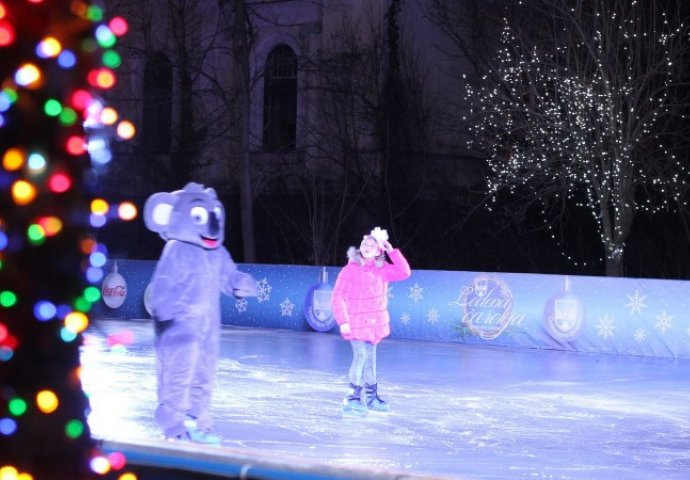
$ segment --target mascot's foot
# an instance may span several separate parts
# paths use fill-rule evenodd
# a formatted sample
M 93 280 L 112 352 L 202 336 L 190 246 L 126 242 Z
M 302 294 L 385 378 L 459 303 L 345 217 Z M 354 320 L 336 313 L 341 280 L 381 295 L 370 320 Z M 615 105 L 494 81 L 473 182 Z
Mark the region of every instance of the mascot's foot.
M 167 437 L 167 440 L 172 441 L 176 441 L 198 443 L 202 444 L 217 445 L 221 444 L 221 438 L 218 434 L 201 430 L 188 428 L 186 432 L 173 437 Z
M 169 441 L 170 442 L 191 442 L 191 438 L 189 436 L 187 432 L 183 433 L 185 434 L 181 434 L 174 436 L 165 436 L 165 440 Z
M 211 432 L 201 430 L 197 429 L 187 429 L 187 434 L 192 442 L 196 443 L 209 444 L 221 444 L 221 438 L 218 434 Z

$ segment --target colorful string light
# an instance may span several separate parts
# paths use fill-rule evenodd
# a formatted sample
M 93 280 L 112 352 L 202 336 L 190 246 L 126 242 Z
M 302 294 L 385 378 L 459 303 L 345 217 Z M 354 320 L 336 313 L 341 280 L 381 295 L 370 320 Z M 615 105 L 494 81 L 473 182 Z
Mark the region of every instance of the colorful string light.
M 105 105 L 100 96 L 116 84 L 116 70 L 123 61 L 115 48 L 119 38 L 128 31 L 127 21 L 117 16 L 106 23 L 103 8 L 86 0 L 0 0 L 0 191 L 9 201 L 0 203 L 0 440 L 4 441 L 0 470 L 0 478 L 27 480 L 34 478 L 81 478 L 125 468 L 126 460 L 123 454 L 102 455 L 93 445 L 85 416 L 88 403 L 79 381 L 79 339 L 89 325 L 88 311 L 102 296 L 95 283 L 103 279 L 108 250 L 89 233 L 90 217 L 99 217 L 99 222 L 134 219 L 138 212 L 130 202 L 112 206 L 104 198 L 92 198 L 92 188 L 84 185 L 85 170 L 103 166 L 112 159 L 108 140 L 132 138 L 136 131 L 131 122 L 121 118 L 115 108 Z M 45 358 L 60 359 L 58 363 L 35 369 Z M 124 471 L 119 478 L 135 480 L 136 475 Z

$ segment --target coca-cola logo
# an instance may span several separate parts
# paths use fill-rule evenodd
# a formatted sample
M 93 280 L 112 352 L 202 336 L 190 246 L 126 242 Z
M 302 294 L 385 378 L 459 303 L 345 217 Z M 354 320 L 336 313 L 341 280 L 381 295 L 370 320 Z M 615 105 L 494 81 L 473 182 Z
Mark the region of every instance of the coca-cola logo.
M 122 285 L 118 285 L 114 287 L 104 287 L 103 290 L 103 296 L 122 296 L 122 297 L 126 296 L 126 286 Z
M 117 273 L 110 273 L 104 280 L 101 291 L 103 300 L 106 305 L 111 308 L 118 308 L 125 302 L 127 294 L 127 286 L 124 278 Z

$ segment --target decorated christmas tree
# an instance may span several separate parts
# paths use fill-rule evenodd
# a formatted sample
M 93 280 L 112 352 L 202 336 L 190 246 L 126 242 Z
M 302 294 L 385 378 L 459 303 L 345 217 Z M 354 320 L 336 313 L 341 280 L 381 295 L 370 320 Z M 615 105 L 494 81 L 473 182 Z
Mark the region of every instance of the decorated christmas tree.
M 106 140 L 117 132 L 131 136 L 132 125 L 118 120 L 116 110 L 106 106 L 98 96 L 113 85 L 120 58 L 113 48 L 117 36 L 126 32 L 126 21 L 117 17 L 106 22 L 104 11 L 98 5 L 78 0 L 0 0 L 0 479 L 87 479 L 110 470 L 108 459 L 94 448 L 87 422 L 89 404 L 80 381 L 79 349 L 91 305 L 100 299 L 99 283 L 107 253 L 91 231 L 107 217 L 108 203 L 97 197 L 98 169 L 111 160 Z

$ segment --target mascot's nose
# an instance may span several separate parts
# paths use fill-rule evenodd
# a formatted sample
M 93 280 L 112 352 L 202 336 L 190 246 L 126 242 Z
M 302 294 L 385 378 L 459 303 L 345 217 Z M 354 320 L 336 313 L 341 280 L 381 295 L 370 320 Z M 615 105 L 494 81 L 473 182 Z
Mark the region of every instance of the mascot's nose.
M 216 237 L 219 233 L 220 229 L 220 220 L 218 214 L 215 212 L 211 212 L 211 214 L 209 220 L 209 233 L 212 237 Z

